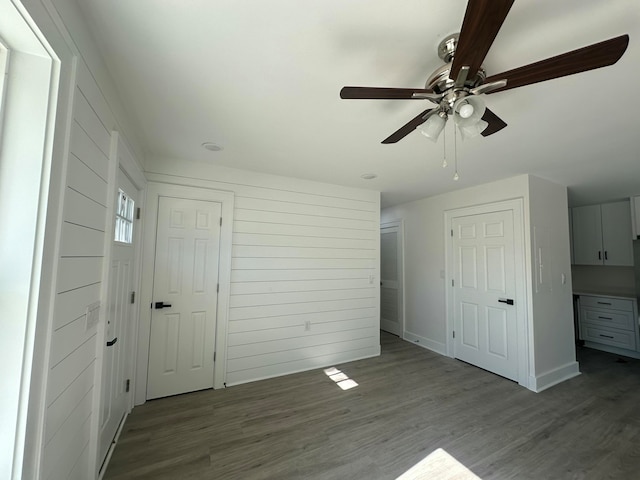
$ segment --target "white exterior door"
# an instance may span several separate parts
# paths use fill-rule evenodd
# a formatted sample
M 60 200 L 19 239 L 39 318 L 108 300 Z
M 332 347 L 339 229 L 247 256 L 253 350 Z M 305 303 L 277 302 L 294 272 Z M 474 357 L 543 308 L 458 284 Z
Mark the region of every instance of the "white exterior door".
M 166 197 L 159 197 L 155 262 L 147 393 L 148 399 L 205 389 L 213 387 L 214 363 L 214 352 L 216 329 L 217 295 L 220 237 L 221 203 L 214 202 Z
M 400 228 L 397 226 L 381 227 L 380 240 L 381 263 L 380 298 L 380 329 L 399 336 L 403 335 L 402 314 L 402 245 L 400 233 Z
M 512 380 L 518 381 L 518 349 L 516 295 L 515 245 L 513 211 L 508 210 L 452 218 L 454 273 L 453 277 L 454 339 L 455 357 Z
M 128 355 L 131 349 L 130 336 L 133 313 L 132 296 L 132 284 L 137 233 L 134 229 L 134 212 L 138 194 L 138 190 L 121 170 L 118 170 L 119 193 L 116 197 L 115 213 L 116 217 L 109 276 L 108 301 L 106 315 L 106 342 L 103 353 L 102 397 L 100 417 L 99 460 L 103 461 L 114 438 L 120 423 L 128 409 L 128 391 L 127 378 L 129 374 Z

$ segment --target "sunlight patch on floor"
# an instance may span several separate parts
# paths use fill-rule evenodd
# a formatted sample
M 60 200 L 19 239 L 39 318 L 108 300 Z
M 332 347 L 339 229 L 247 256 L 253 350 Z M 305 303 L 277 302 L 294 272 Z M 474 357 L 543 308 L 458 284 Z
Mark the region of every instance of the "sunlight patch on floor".
M 338 369 L 334 367 L 329 367 L 331 368 L 324 369 L 324 373 L 332 380 L 343 390 L 348 390 L 357 386 L 358 386 L 358 383 L 348 377 L 348 375 Z
M 395 480 L 482 480 L 476 475 L 443 449 L 438 448 L 400 476 Z

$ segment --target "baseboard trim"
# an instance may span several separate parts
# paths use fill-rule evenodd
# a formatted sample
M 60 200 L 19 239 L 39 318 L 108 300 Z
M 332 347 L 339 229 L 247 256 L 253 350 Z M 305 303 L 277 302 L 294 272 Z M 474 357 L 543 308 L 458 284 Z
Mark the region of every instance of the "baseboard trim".
M 338 365 L 375 357 L 380 356 L 381 352 L 380 344 L 355 351 L 351 351 L 311 358 L 302 361 L 290 362 L 299 365 L 292 368 L 284 368 L 278 371 L 265 373 L 261 375 L 257 374 L 245 377 L 236 376 L 233 372 L 227 374 L 227 380 L 224 386 L 229 387 L 283 376 Z
M 116 446 L 129 414 L 125 413 L 119 425 L 115 436 L 110 445 L 105 458 L 102 464 L 99 469 L 98 474 L 98 480 L 102 480 L 106 472 L 107 468 Z
M 421 347 L 432 351 L 439 354 L 446 356 L 446 344 L 439 342 L 423 337 L 417 335 L 407 331 L 405 331 L 402 338 L 417 345 Z
M 576 376 L 580 375 L 579 366 L 578 362 L 575 361 L 549 371 L 545 373 L 531 378 L 530 381 L 530 390 L 538 393 L 549 388 Z

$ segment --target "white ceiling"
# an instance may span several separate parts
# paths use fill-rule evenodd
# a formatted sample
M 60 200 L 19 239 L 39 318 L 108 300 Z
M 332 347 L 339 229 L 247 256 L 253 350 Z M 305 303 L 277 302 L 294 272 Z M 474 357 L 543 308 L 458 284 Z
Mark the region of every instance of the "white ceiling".
M 465 0 L 347 0 L 81 0 L 77 1 L 96 36 L 125 106 L 139 127 L 149 163 L 156 157 L 178 158 L 382 191 L 383 207 L 529 172 L 568 186 L 572 205 L 595 203 L 640 193 L 640 97 L 636 88 L 640 71 L 640 1 L 628 0 L 516 0 L 485 61 L 488 76 L 626 33 L 630 36 L 629 47 L 620 61 L 613 66 L 486 96 L 487 106 L 510 125 L 491 137 L 458 142 L 459 182 L 453 182 L 452 158 L 448 168 L 442 169 L 443 138 L 435 145 L 415 131 L 396 144 L 384 145 L 379 142 L 432 104 L 424 100 L 340 100 L 339 91 L 343 85 L 402 87 L 422 87 L 430 73 L 442 64 L 435 51 L 443 37 L 460 29 L 466 6 Z M 224 146 L 223 152 L 208 152 L 200 146 L 208 140 Z M 453 129 L 447 131 L 448 155 L 453 156 Z M 376 173 L 378 178 L 368 182 L 359 177 L 365 173 Z

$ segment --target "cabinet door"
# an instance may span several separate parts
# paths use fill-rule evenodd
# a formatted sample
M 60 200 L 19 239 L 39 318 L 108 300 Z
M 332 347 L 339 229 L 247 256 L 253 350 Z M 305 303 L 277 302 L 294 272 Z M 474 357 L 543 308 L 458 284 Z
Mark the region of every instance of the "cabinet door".
M 591 206 L 576 207 L 572 209 L 574 260 L 576 265 L 603 265 L 601 213 L 600 205 L 593 205 Z
M 606 203 L 601 205 L 602 219 L 602 232 L 604 256 L 604 264 L 618 266 L 633 266 L 633 249 L 632 242 L 630 205 L 629 201 L 620 201 L 622 202 Z

